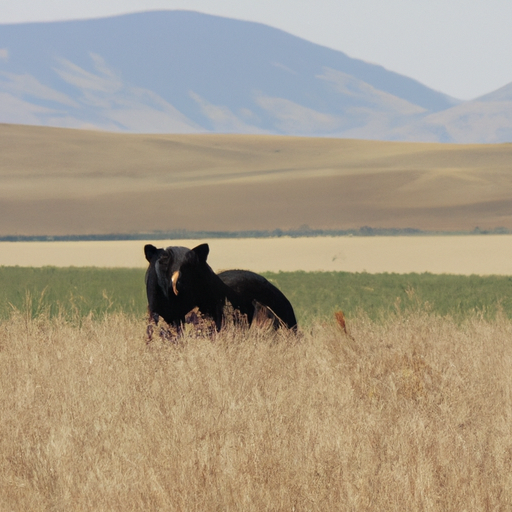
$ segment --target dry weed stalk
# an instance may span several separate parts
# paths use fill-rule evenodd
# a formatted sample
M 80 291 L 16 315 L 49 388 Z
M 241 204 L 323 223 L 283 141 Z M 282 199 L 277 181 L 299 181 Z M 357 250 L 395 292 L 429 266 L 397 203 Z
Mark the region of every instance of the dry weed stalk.
M 478 318 L 459 326 L 447 319 L 422 314 L 391 317 L 386 324 L 376 324 L 361 316 L 351 321 L 352 340 L 336 325 L 316 325 L 298 337 L 287 333 L 230 327 L 213 339 L 186 332 L 177 345 L 156 338 L 149 346 L 144 343 L 144 321 L 112 314 L 97 322 L 87 318 L 77 325 L 42 317 L 30 320 L 17 313 L 0 325 L 0 510 L 134 510 L 434 510 L 453 511 L 506 510 L 512 508 L 512 324 L 503 318 L 490 323 Z

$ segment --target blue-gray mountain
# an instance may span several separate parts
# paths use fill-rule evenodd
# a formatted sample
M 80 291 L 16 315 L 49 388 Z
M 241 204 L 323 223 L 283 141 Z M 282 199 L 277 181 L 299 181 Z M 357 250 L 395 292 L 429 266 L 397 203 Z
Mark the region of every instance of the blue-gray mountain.
M 118 131 L 194 133 L 201 132 L 259 133 L 380 139 L 470 142 L 498 142 L 512 139 L 512 86 L 472 102 L 462 102 L 435 91 L 414 80 L 261 24 L 240 21 L 185 11 L 158 11 L 91 20 L 10 25 L 0 25 L 0 122 L 67 127 L 87 127 Z

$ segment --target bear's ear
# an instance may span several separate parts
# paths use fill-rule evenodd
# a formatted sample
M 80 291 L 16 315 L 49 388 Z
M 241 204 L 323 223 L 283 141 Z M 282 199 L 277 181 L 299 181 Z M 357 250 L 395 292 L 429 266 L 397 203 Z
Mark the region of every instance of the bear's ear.
M 207 243 L 204 243 L 192 249 L 192 250 L 196 255 L 200 263 L 206 263 L 207 257 L 209 253 L 209 247 Z
M 155 254 L 157 253 L 158 249 L 154 246 L 150 244 L 148 244 L 144 246 L 144 251 L 147 261 L 151 263 L 152 260 Z

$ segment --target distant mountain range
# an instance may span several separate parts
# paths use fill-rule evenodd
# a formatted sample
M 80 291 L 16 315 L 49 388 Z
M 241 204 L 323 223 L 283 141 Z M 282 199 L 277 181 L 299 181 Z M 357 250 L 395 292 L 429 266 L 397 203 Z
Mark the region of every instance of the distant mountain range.
M 80 21 L 0 25 L 0 122 L 144 133 L 251 133 L 341 137 L 388 140 L 480 143 L 512 141 L 512 84 L 476 100 L 463 102 L 433 90 L 412 79 L 258 23 L 240 21 L 186 11 L 159 11 Z

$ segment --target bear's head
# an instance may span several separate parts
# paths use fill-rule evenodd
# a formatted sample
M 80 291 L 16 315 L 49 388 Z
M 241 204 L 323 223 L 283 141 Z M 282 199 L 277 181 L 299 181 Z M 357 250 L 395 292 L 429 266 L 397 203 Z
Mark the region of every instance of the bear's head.
M 202 299 L 217 279 L 215 274 L 207 262 L 207 258 L 209 253 L 209 248 L 208 244 L 204 243 L 188 251 L 184 256 L 179 267 L 174 273 L 171 278 L 173 291 L 178 297 L 181 293 L 191 298 L 196 303 Z
M 184 315 L 190 311 L 194 306 L 187 298 L 187 294 L 183 294 L 179 298 L 175 292 L 175 283 L 173 283 L 173 275 L 176 280 L 180 268 L 184 260 L 185 256 L 190 250 L 185 247 L 176 247 L 158 248 L 148 243 L 144 248 L 145 256 L 149 264 L 146 274 L 146 289 L 149 309 L 151 314 L 161 316 L 170 324 L 176 324 L 183 321 Z

